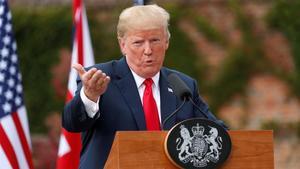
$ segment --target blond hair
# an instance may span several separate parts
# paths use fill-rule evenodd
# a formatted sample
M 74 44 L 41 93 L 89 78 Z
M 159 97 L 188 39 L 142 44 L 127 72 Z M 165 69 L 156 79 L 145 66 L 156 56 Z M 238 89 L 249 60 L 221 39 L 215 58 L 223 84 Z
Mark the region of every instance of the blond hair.
M 119 17 L 119 21 L 117 26 L 117 30 L 118 38 L 123 38 L 128 31 L 131 30 L 147 30 L 151 29 L 164 28 L 167 34 L 167 38 L 170 38 L 170 34 L 168 28 L 170 15 L 169 14 L 166 10 L 162 8 L 157 5 L 137 5 L 139 6 L 134 6 L 127 8 L 123 10 Z

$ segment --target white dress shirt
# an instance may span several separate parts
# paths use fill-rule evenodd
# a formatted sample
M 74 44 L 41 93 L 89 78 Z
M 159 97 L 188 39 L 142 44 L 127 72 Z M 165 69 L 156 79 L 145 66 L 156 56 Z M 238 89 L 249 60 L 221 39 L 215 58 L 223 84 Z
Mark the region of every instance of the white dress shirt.
M 159 72 L 154 76 L 152 77 L 153 83 L 152 88 L 153 96 L 155 100 L 158 112 L 160 122 L 161 122 L 161 118 L 160 99 L 160 93 L 159 82 L 160 72 Z M 143 78 L 138 75 L 133 71 L 131 70 L 132 73 L 136 83 L 139 93 L 142 104 L 143 104 L 143 96 L 145 88 L 145 85 L 143 83 L 145 80 L 145 78 Z
M 84 92 L 84 89 L 83 86 L 80 92 L 80 96 L 84 104 L 86 112 L 90 118 L 93 118 L 95 115 L 99 110 L 99 103 L 100 97 L 98 98 L 96 103 L 89 99 L 87 97 Z M 160 93 L 159 82 L 160 72 L 159 72 L 154 76 L 152 78 L 153 82 L 154 82 L 152 86 L 153 96 L 155 100 L 157 107 L 160 121 L 161 123 L 161 115 L 160 102 L 161 104 L 160 97 Z M 143 103 L 143 96 L 145 88 L 145 86 L 143 83 L 145 79 L 136 74 L 133 70 L 130 69 L 133 75 L 136 85 L 138 89 L 139 94 L 141 101 L 142 105 Z

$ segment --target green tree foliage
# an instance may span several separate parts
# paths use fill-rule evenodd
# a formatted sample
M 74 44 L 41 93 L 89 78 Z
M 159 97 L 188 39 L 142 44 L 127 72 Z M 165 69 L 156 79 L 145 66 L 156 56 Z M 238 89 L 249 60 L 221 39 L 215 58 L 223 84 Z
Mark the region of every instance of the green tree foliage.
M 293 56 L 294 63 L 295 67 L 295 72 L 288 74 L 284 74 L 283 72 L 283 78 L 285 78 L 288 80 L 288 84 L 290 84 L 295 94 L 299 97 L 300 97 L 300 30 L 300 20 L 298 19 L 300 16 L 300 1 L 294 0 L 287 1 L 285 0 L 276 0 L 267 18 L 267 20 L 270 26 L 275 29 L 279 30 L 284 33 L 287 38 L 288 38 L 291 45 Z
M 165 6 L 171 15 L 170 29 L 171 35 L 169 50 L 167 51 L 165 65 L 183 72 L 197 79 L 199 83 L 201 94 L 207 96 L 209 104 L 215 114 L 216 112 L 237 93 L 242 94 L 245 92 L 246 86 L 250 77 L 257 72 L 269 72 L 272 67 L 268 65 L 267 61 L 262 52 L 260 39 L 253 32 L 252 23 L 250 19 L 245 16 L 244 12 L 240 6 L 240 1 L 232 0 L 228 2 L 228 6 L 235 17 L 236 27 L 241 32 L 242 42 L 238 45 L 232 46 L 226 37 L 219 32 L 206 18 L 193 14 L 189 9 L 173 4 L 169 4 Z M 62 111 L 64 103 L 64 99 L 60 99 L 55 96 L 55 92 L 51 84 L 51 68 L 60 61 L 58 59 L 60 49 L 66 48 L 71 50 L 72 42 L 72 24 L 71 9 L 64 7 L 43 7 L 34 9 L 13 8 L 13 25 L 18 46 L 18 50 L 21 70 L 23 77 L 23 82 L 26 106 L 28 111 L 31 128 L 34 132 L 40 132 L 44 130 L 44 120 L 50 112 L 57 111 Z M 104 8 L 100 10 L 95 9 L 88 9 L 89 24 L 94 52 L 96 62 L 105 62 L 112 59 L 118 59 L 121 55 L 118 45 L 116 31 L 116 25 L 121 8 L 112 9 Z M 282 31 L 290 41 L 292 46 L 296 70 L 295 72 L 288 74 L 283 74 L 290 83 L 292 88 L 299 97 L 300 95 L 300 24 L 300 20 L 295 19 L 300 15 L 300 2 L 296 1 L 288 1 L 278 0 L 273 7 L 267 21 L 273 27 Z M 201 51 L 189 37 L 179 24 L 187 20 L 194 24 L 197 28 L 208 40 L 220 46 L 228 51 L 225 61 L 221 64 L 215 78 L 206 78 L 208 65 Z
M 171 15 L 170 27 L 169 28 L 171 35 L 169 49 L 168 49 L 165 61 L 165 66 L 167 66 L 171 68 L 179 70 L 194 77 L 198 77 L 201 73 L 198 69 L 197 71 L 198 65 L 198 56 L 195 48 L 195 44 L 188 38 L 185 32 L 181 29 L 180 29 L 178 25 L 184 15 L 185 11 L 181 10 L 181 12 L 178 7 L 173 7 L 173 8 L 169 10 Z
M 255 72 L 261 71 L 265 68 L 266 62 L 262 53 L 262 50 L 260 45 L 260 41 L 253 32 L 252 26 L 252 22 L 247 18 L 241 9 L 240 5 L 237 1 L 231 0 L 233 1 L 229 1 L 228 5 L 235 17 L 236 27 L 241 31 L 242 39 L 241 43 L 237 46 L 230 47 L 229 45 L 226 45 L 227 40 L 223 37 L 216 31 L 204 31 L 207 32 L 214 32 L 213 37 L 219 37 L 217 38 L 212 38 L 219 41 L 219 44 L 222 44 L 229 51 L 228 55 L 222 64 L 217 74 L 216 78 L 212 81 L 208 82 L 208 91 L 211 108 L 213 112 L 217 113 L 219 108 L 225 103 L 231 99 L 234 95 L 238 93 L 242 95 L 245 91 L 249 79 Z M 205 35 L 209 37 L 211 33 Z M 201 23 L 205 23 L 203 20 Z M 213 30 L 213 27 L 209 28 Z
M 102 62 L 106 62 L 111 60 L 120 58 L 121 54 L 120 49 L 119 51 L 117 36 L 116 31 L 116 27 L 118 18 L 118 14 L 119 14 L 121 9 L 117 8 L 115 10 L 109 9 L 104 9 L 88 9 L 87 12 L 88 19 L 90 32 L 92 41 L 92 45 L 93 47 L 95 60 L 97 63 Z
M 212 26 L 208 20 L 201 16 L 193 15 L 191 10 L 191 16 L 195 21 L 196 25 L 200 32 L 201 31 L 205 35 L 207 39 L 213 42 L 215 42 L 223 46 L 224 46 L 228 43 L 222 34 L 216 29 Z
M 45 9 L 28 10 L 19 8 L 13 10 L 13 25 L 16 39 L 18 46 L 19 61 L 23 78 L 23 82 L 25 101 L 26 106 L 33 131 L 39 132 L 43 130 L 44 119 L 52 110 L 61 110 L 63 105 L 63 100 L 57 100 L 54 95 L 54 90 L 51 84 L 51 74 L 50 70 L 52 66 L 58 62 L 58 53 L 60 48 L 69 48 L 71 40 L 71 27 L 72 25 L 71 16 L 66 9 L 49 8 Z

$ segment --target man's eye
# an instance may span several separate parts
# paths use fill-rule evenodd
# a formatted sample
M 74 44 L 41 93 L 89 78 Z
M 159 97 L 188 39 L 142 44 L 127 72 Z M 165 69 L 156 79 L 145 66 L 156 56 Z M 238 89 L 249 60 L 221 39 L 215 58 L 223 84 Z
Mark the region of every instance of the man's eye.
M 142 41 L 134 41 L 133 44 L 137 45 L 141 45 L 142 43 Z
M 158 37 L 157 39 L 152 39 L 151 42 L 158 43 L 161 41 Z

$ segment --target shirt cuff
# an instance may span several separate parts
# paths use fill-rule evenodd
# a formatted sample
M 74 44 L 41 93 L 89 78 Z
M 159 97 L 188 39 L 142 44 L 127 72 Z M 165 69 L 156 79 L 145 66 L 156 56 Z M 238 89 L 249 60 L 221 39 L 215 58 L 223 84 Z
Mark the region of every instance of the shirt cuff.
M 95 114 L 99 111 L 99 103 L 100 97 L 98 98 L 96 103 L 89 99 L 87 97 L 84 92 L 84 88 L 82 87 L 80 92 L 80 96 L 84 104 L 85 108 L 85 109 L 87 113 L 90 118 L 94 118 Z

